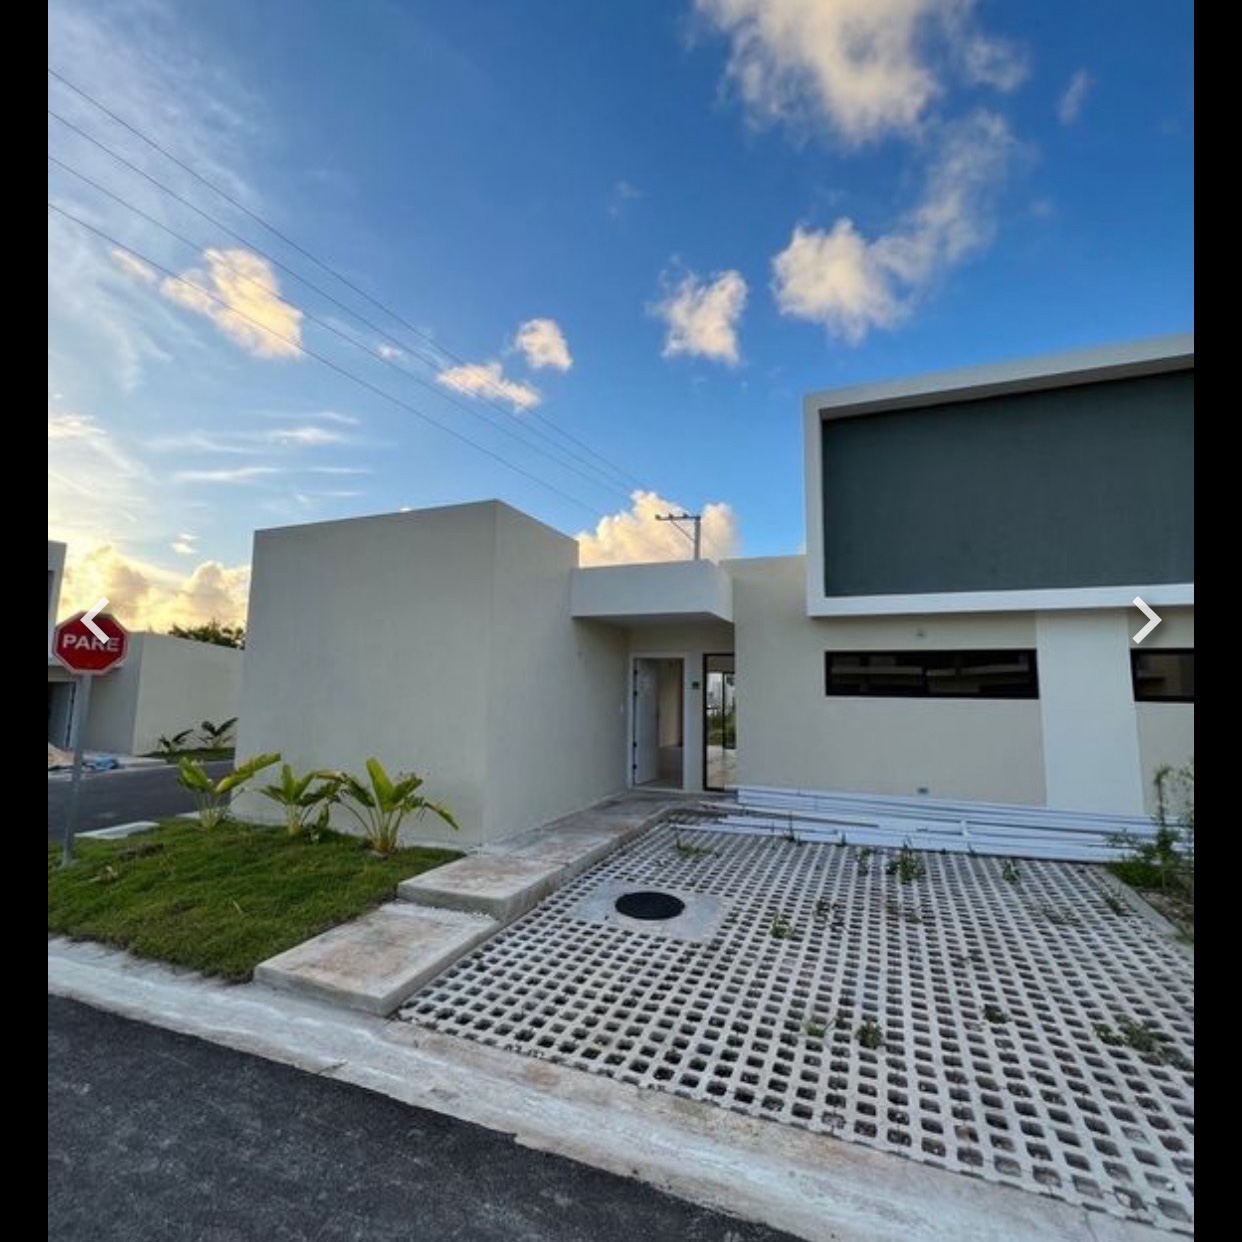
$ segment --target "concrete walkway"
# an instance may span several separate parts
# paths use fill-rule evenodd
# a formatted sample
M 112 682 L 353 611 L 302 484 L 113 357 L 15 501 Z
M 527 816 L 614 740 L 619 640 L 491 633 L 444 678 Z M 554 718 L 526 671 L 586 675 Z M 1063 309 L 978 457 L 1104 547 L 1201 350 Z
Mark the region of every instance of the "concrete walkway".
M 652 827 L 678 799 L 630 792 L 484 848 L 477 853 L 400 883 L 398 900 L 260 963 L 255 972 L 257 982 L 383 1016 L 392 1012 L 412 994 L 464 955 L 587 869 Z

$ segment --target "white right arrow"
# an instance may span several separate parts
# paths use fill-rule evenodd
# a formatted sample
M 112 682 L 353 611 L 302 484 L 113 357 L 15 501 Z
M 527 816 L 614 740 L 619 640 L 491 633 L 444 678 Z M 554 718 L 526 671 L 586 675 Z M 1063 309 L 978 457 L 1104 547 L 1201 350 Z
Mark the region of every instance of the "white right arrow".
M 1162 619 L 1141 597 L 1136 596 L 1132 603 L 1149 619 L 1147 623 L 1133 635 L 1134 644 L 1141 644 L 1146 637 L 1161 623 Z

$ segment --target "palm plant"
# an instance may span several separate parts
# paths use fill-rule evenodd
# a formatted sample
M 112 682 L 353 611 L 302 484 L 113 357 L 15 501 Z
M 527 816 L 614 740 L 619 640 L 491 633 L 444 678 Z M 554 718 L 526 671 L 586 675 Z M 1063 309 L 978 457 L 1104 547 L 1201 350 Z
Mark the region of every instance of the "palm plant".
M 171 755 L 184 748 L 186 741 L 193 733 L 192 729 L 187 728 L 170 736 L 161 734 L 157 742 L 157 747 L 160 753 L 166 756 Z
M 318 771 L 311 771 L 299 777 L 289 763 L 283 763 L 279 782 L 265 786 L 258 792 L 283 808 L 285 819 L 285 828 L 290 837 L 302 836 L 314 820 L 317 828 L 325 827 L 330 806 L 337 800 L 339 780 L 334 774 Z
M 194 795 L 198 808 L 199 821 L 202 827 L 209 829 L 217 827 L 227 817 L 232 794 L 262 770 L 280 761 L 279 753 L 267 753 L 258 755 L 235 767 L 234 771 L 217 780 L 212 779 L 201 761 L 183 756 L 178 765 L 178 782 Z
M 203 738 L 210 748 L 216 749 L 223 748 L 227 742 L 229 733 L 237 722 L 238 717 L 234 716 L 217 725 L 209 720 L 203 720 L 200 725 Z
M 421 816 L 430 810 L 456 831 L 460 827 L 448 809 L 423 797 L 418 792 L 425 781 L 416 775 L 400 773 L 394 778 L 390 777 L 378 759 L 372 757 L 366 761 L 367 783 L 348 773 L 335 774 L 340 802 L 362 828 L 364 836 L 373 851 L 382 856 L 390 855 L 397 849 L 400 826 L 404 819 L 411 814 Z

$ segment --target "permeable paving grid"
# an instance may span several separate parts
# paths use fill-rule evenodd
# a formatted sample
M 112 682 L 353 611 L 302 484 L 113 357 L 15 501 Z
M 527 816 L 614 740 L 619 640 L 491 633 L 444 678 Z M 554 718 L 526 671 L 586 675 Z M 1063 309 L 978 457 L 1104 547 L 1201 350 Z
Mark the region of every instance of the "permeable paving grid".
M 663 826 L 585 874 L 425 988 L 402 1009 L 400 1017 L 420 1025 L 722 1106 L 1182 1232 L 1190 1232 L 1193 1206 L 1193 961 L 1166 933 L 1117 899 L 1091 866 L 946 854 L 916 854 L 715 833 L 705 828 Z M 671 891 L 687 901 L 687 913 L 644 931 L 596 916 L 628 889 Z

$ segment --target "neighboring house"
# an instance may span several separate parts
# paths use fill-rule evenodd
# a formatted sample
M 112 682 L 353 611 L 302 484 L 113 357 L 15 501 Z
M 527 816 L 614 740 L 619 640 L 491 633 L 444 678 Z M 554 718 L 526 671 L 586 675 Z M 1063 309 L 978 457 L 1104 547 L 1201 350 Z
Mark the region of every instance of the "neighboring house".
M 1155 768 L 1193 756 L 1193 338 L 1175 339 L 817 394 L 805 400 L 807 552 L 804 556 L 578 568 L 576 543 L 498 501 L 265 531 L 256 534 L 240 742 L 243 751 L 278 750 L 297 767 L 359 767 L 368 754 L 427 775 L 430 793 L 458 811 L 467 843 L 500 838 L 634 784 L 698 789 L 743 784 L 1017 803 L 1120 814 L 1143 813 Z M 1136 594 L 1160 611 L 1164 621 L 1138 648 Z M 246 813 L 270 816 L 253 794 Z
M 161 734 L 170 736 L 207 720 L 219 722 L 238 715 L 243 653 L 239 650 L 153 633 L 131 633 L 125 663 L 97 680 L 92 689 L 85 739 L 86 748 L 120 754 L 143 754 L 156 750 Z M 48 654 L 48 741 L 64 749 L 73 748 L 72 715 L 74 687 L 73 676 Z M 49 649 L 58 608 L 66 545 L 49 541 Z

